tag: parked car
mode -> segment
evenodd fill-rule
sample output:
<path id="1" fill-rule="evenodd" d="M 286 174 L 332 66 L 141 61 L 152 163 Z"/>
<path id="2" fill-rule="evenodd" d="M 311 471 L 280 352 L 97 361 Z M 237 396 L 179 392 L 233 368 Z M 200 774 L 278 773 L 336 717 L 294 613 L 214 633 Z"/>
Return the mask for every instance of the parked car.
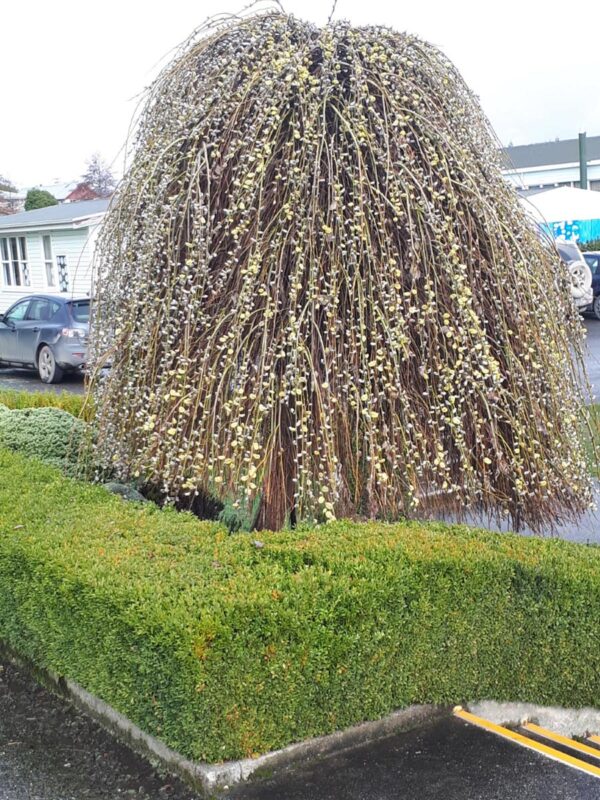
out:
<path id="1" fill-rule="evenodd" d="M 15 302 L 6 313 L 0 315 L 0 364 L 37 369 L 43 383 L 60 383 L 66 371 L 82 370 L 86 361 L 89 327 L 90 300 L 86 297 L 77 298 L 48 295 L 32 295 Z"/>
<path id="2" fill-rule="evenodd" d="M 592 275 L 592 279 L 593 301 L 588 310 L 593 312 L 596 318 L 600 319 L 600 251 L 590 251 L 583 254 L 584 259 L 590 268 Z"/>
<path id="3" fill-rule="evenodd" d="M 583 312 L 593 303 L 592 278 L 592 273 L 577 244 L 573 241 L 565 241 L 557 240 L 555 244 L 561 259 L 565 264 L 569 271 L 571 279 L 571 291 L 574 302 L 579 311 Z"/>

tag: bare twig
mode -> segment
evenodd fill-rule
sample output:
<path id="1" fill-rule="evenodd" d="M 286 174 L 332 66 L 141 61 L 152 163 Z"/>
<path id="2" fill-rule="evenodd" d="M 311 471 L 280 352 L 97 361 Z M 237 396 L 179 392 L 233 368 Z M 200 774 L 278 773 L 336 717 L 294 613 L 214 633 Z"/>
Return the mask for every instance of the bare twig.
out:
<path id="1" fill-rule="evenodd" d="M 330 24 L 334 15 L 336 8 L 338 0 L 334 0 L 329 17 L 328 18 L 327 24 Z"/>

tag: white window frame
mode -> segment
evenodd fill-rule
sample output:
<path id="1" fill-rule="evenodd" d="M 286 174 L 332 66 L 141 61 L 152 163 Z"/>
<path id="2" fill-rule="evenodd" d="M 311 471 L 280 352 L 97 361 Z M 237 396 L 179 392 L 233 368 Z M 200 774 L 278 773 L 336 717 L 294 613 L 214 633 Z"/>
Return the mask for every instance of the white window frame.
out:
<path id="1" fill-rule="evenodd" d="M 4 236 L 0 242 L 0 255 L 2 263 L 2 282 L 4 286 L 8 288 L 17 289 L 30 286 L 30 279 L 28 267 L 27 252 L 27 244 L 25 236 Z"/>
<path id="2" fill-rule="evenodd" d="M 10 253 L 8 237 L 0 237 L 0 260 L 2 265 L 1 276 L 3 286 L 11 286 L 11 268 Z"/>
<path id="3" fill-rule="evenodd" d="M 45 271 L 45 275 L 46 287 L 50 289 L 57 289 L 57 272 L 53 254 L 52 239 L 51 234 L 42 234 L 41 239 L 41 248 Z M 47 240 L 49 245 L 49 259 L 47 256 L 45 245 L 45 240 Z M 48 281 L 51 275 L 52 282 Z"/>

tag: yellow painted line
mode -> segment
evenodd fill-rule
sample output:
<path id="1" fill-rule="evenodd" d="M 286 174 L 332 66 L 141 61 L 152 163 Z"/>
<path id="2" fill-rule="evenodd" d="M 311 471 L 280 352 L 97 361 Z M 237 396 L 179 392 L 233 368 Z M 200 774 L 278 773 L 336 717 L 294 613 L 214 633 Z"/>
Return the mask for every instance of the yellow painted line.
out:
<path id="1" fill-rule="evenodd" d="M 586 737 L 588 740 L 596 743 L 600 744 L 600 736 L 596 735 L 588 735 L 590 736 Z"/>
<path id="2" fill-rule="evenodd" d="M 563 763 L 579 770 L 600 778 L 600 767 L 590 764 L 575 757 L 533 740 L 521 734 L 472 714 L 457 706 L 454 710 L 455 716 L 481 728 L 492 732 L 532 750 L 539 752 L 556 761 Z"/>
<path id="3" fill-rule="evenodd" d="M 597 748 L 591 747 L 575 740 L 561 735 L 544 728 L 533 723 L 525 723 L 522 727 L 526 730 L 530 731 L 554 742 L 562 744 L 580 752 L 584 753 L 600 759 L 600 752 Z"/>

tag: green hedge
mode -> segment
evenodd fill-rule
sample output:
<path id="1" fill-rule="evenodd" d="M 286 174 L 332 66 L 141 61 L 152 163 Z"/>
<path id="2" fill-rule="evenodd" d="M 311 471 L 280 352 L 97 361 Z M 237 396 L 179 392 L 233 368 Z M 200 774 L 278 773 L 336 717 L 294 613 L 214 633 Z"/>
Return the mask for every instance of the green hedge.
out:
<path id="1" fill-rule="evenodd" d="M 187 757 L 212 761 L 251 755 L 370 719 L 415 702 L 454 703 L 471 699 L 490 698 L 572 706 L 600 705 L 600 549 L 563 542 L 494 534 L 438 524 L 359 524 L 340 522 L 318 529 L 230 536 L 216 523 L 201 522 L 187 514 L 127 503 L 98 488 L 63 478 L 55 469 L 0 450 L 0 639 L 36 664 L 72 678 Z"/>
<path id="2" fill-rule="evenodd" d="M 48 392 L 31 392 L 6 389 L 0 389 L 0 405 L 4 405 L 11 409 L 40 408 L 52 407 L 66 411 L 77 417 L 81 416 L 89 421 L 93 415 L 91 400 L 82 395 L 77 395 L 64 391 L 60 393 Z"/>

